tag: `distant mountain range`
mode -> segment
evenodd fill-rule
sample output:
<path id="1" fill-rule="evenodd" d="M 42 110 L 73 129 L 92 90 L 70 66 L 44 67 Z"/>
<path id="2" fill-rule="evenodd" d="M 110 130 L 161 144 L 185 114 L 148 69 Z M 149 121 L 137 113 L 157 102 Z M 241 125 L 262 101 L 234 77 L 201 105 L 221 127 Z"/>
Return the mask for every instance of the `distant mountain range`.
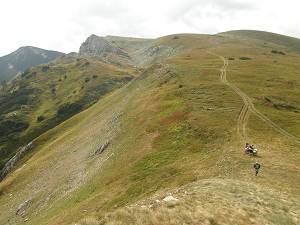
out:
<path id="1" fill-rule="evenodd" d="M 118 64 L 123 64 L 140 65 L 147 64 L 158 57 L 156 55 L 166 56 L 172 54 L 172 51 L 179 49 L 173 49 L 168 46 L 160 45 L 155 44 L 153 39 L 149 39 L 125 37 L 107 36 L 103 37 L 92 34 L 81 45 L 78 53 L 74 52 L 67 54 L 61 52 L 42 49 L 40 48 L 29 46 L 22 47 L 6 56 L 0 57 L 0 82 L 11 80 L 19 73 L 21 73 L 30 68 L 38 65 L 47 63 L 55 59 L 64 55 L 68 57 L 96 57 L 107 63 Z M 262 31 L 244 30 L 239 30 L 235 31 L 225 32 L 218 34 L 229 37 L 236 38 L 240 40 L 251 38 L 251 40 L 263 41 L 266 43 L 271 43 L 278 46 L 284 46 L 288 50 L 296 52 L 300 52 L 299 39 L 282 35 Z"/>
<path id="2" fill-rule="evenodd" d="M 13 79 L 18 73 L 23 72 L 27 69 L 41 64 L 47 63 L 59 57 L 64 55 L 64 53 L 42 49 L 36 47 L 26 46 L 27 47 L 22 47 L 8 55 L 1 57 L 0 58 L 0 82 L 4 81 L 5 80 L 7 81 Z"/>

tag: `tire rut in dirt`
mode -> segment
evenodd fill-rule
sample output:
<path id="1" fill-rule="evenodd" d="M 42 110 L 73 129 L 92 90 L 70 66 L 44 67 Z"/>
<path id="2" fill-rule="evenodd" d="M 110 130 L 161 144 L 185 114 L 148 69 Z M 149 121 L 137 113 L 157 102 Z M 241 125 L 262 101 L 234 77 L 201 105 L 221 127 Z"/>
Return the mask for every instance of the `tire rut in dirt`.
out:
<path id="1" fill-rule="evenodd" d="M 240 96 L 244 103 L 241 110 L 239 115 L 238 116 L 237 129 L 238 135 L 244 139 L 248 139 L 246 132 L 246 128 L 247 122 L 251 112 L 275 130 L 285 136 L 291 139 L 297 143 L 300 144 L 300 138 L 297 137 L 291 134 L 272 121 L 267 117 L 255 108 L 250 97 L 239 89 L 239 88 L 227 81 L 227 68 L 229 64 L 227 59 L 225 57 L 209 52 L 208 53 L 210 54 L 218 57 L 223 61 L 223 65 L 221 69 L 220 70 L 220 76 L 221 82 L 230 87 L 236 94 Z"/>

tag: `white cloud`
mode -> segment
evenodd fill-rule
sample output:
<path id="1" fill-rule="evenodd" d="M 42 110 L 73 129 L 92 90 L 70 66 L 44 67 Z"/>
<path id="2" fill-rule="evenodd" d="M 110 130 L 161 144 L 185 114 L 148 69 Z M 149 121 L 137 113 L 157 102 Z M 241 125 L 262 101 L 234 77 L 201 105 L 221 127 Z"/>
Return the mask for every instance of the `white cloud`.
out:
<path id="1" fill-rule="evenodd" d="M 298 11 L 300 4 L 299 0 L 287 0 L 283 1 L 265 0 L 149 0 L 31 0 L 2 0 L 0 4 L 0 19 L 1 23 L 0 46 L 0 55 L 6 54 L 24 45 L 29 45 L 66 52 L 77 51 L 81 43 L 92 33 L 99 35 L 112 35 L 146 37 L 155 37 L 175 33 L 215 33 L 235 29 L 252 29 L 265 30 L 300 37 L 300 18 Z"/>

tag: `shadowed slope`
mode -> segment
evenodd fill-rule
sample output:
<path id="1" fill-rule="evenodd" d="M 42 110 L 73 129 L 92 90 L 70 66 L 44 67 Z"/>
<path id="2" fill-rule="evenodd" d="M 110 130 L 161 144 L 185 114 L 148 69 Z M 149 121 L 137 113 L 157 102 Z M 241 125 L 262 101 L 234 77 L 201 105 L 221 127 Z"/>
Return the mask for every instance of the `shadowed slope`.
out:
<path id="1" fill-rule="evenodd" d="M 8 84 L 0 91 L 0 168 L 2 168 L 5 162 L 17 152 L 19 147 L 28 143 L 44 132 L 90 106 L 96 102 L 106 94 L 122 86 L 134 78 L 135 69 L 127 66 L 122 68 L 107 64 L 92 58 L 71 58 L 67 57 L 46 65 L 39 66 L 25 72 L 19 77 Z"/>

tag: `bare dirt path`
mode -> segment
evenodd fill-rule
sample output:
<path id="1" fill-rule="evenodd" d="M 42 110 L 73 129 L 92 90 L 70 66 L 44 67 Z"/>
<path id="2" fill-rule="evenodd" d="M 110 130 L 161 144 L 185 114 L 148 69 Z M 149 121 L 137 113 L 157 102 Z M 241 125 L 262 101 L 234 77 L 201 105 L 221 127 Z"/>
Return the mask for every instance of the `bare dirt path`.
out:
<path id="1" fill-rule="evenodd" d="M 248 119 L 250 115 L 250 113 L 252 113 L 258 117 L 267 124 L 278 132 L 287 137 L 300 144 L 300 139 L 297 137 L 291 134 L 276 124 L 263 114 L 255 108 L 254 104 L 252 102 L 251 98 L 237 87 L 231 83 L 227 81 L 227 73 L 228 61 L 225 57 L 209 52 L 209 54 L 219 57 L 223 62 L 223 66 L 220 70 L 220 78 L 223 83 L 231 88 L 236 94 L 240 96 L 243 101 L 243 105 L 241 110 L 238 116 L 237 127 L 237 131 L 240 137 L 241 136 L 244 140 L 248 139 L 246 131 L 246 127 Z"/>
<path id="2" fill-rule="evenodd" d="M 248 138 L 246 131 L 246 127 L 248 119 L 250 115 L 250 105 L 251 103 L 243 92 L 242 92 L 236 87 L 227 81 L 227 74 L 228 60 L 227 60 L 223 57 L 218 56 L 223 60 L 224 63 L 220 71 L 220 77 L 221 81 L 232 89 L 233 89 L 235 93 L 239 95 L 242 99 L 243 101 L 243 105 L 238 116 L 237 125 L 237 132 L 240 137 L 244 140 L 247 140 Z"/>

